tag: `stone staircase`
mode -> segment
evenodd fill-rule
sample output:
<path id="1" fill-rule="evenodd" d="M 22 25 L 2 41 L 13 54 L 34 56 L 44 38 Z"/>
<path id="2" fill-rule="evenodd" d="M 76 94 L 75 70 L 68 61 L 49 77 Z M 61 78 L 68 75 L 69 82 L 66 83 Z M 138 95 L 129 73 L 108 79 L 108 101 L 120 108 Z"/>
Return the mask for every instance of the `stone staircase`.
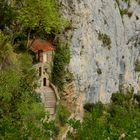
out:
<path id="1" fill-rule="evenodd" d="M 43 94 L 43 101 L 45 109 L 45 110 L 49 112 L 51 116 L 52 115 L 55 114 L 56 105 L 57 99 L 55 94 L 51 87 L 43 87 L 40 89 L 40 93 Z"/>

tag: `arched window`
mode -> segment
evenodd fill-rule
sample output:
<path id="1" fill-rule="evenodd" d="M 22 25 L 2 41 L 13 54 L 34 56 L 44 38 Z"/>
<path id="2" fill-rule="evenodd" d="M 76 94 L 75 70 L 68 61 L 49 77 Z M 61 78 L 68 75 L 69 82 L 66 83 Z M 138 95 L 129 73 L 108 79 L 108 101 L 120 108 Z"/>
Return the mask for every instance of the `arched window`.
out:
<path id="1" fill-rule="evenodd" d="M 46 78 L 43 78 L 43 86 L 46 86 Z"/>

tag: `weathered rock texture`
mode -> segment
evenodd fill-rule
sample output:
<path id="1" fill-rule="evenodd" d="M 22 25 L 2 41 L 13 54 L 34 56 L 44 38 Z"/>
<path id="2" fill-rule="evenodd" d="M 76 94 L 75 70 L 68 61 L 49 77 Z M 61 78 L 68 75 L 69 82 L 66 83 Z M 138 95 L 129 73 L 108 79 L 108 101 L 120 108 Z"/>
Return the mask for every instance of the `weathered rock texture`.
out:
<path id="1" fill-rule="evenodd" d="M 72 28 L 65 33 L 65 37 L 69 40 L 71 48 L 72 56 L 69 68 L 73 73 L 75 78 L 75 97 L 79 98 L 84 95 L 84 102 L 95 102 L 99 100 L 103 102 L 109 102 L 112 93 L 118 91 L 120 85 L 124 83 L 132 85 L 137 93 L 138 87 L 138 78 L 140 73 L 135 71 L 135 62 L 140 52 L 140 4 L 135 0 L 129 0 L 132 1 L 128 4 L 126 1 L 117 0 L 121 2 L 118 3 L 114 0 L 59 0 L 62 7 L 62 12 L 65 17 L 72 22 Z M 106 41 L 109 45 L 109 39 L 111 40 L 110 47 L 106 45 Z M 103 35 L 103 39 L 99 39 L 99 34 Z M 129 11 L 124 12 L 126 8 Z"/>

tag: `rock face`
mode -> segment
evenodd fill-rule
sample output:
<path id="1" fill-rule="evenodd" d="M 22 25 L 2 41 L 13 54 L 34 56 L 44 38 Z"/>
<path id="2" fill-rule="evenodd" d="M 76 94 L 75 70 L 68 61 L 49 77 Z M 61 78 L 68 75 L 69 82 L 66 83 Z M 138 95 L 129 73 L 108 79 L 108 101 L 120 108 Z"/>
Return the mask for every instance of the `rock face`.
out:
<path id="1" fill-rule="evenodd" d="M 103 102 L 109 102 L 112 93 L 118 91 L 120 85 L 125 83 L 134 87 L 134 91 L 137 92 L 138 90 L 140 73 L 135 71 L 135 62 L 140 54 L 140 4 L 138 0 L 131 0 L 131 2 L 125 2 L 125 0 L 59 0 L 62 8 L 62 13 L 66 18 L 72 22 L 72 28 L 65 33 L 65 38 L 69 40 L 71 49 L 72 56 L 69 68 L 73 73 L 75 78 L 75 94 L 78 98 L 84 95 L 83 102 L 96 102 L 99 100 Z"/>

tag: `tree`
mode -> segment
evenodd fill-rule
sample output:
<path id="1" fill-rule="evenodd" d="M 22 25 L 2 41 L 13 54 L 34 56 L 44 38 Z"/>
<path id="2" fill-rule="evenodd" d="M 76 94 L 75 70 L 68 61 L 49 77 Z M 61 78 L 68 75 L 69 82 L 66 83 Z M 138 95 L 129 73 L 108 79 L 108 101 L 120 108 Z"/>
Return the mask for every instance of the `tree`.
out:
<path id="1" fill-rule="evenodd" d="M 36 82 L 36 71 L 32 67 L 32 58 L 28 51 L 29 49 L 27 42 L 30 38 L 34 38 L 38 37 L 48 39 L 48 37 L 53 36 L 53 40 L 56 35 L 62 31 L 62 30 L 68 23 L 60 16 L 58 8 L 55 0 L 12 0 L 8 1 L 4 0 L 0 0 L 0 10 L 1 8 L 0 18 L 2 19 L 0 23 L 0 139 L 9 140 L 14 140 L 39 139 L 44 140 L 52 138 L 57 134 L 58 130 L 53 121 L 51 122 L 46 122 L 44 118 L 46 118 L 46 113 L 40 100 L 39 96 L 35 90 L 37 85 Z M 16 49 L 21 48 L 23 49 Z"/>
<path id="2" fill-rule="evenodd" d="M 15 52 L 14 54 L 13 49 L 10 43 L 11 42 L 6 41 L 9 39 L 5 36 L 4 35 L 1 31 L 0 29 L 0 70 L 5 68 L 7 66 L 12 64 L 14 60 L 15 56 Z"/>
<path id="3" fill-rule="evenodd" d="M 1 105 L 0 112 L 0 139 L 10 140 L 11 139 L 23 140 L 28 139 L 40 139 L 44 140 L 48 139 L 54 135 L 56 130 L 55 131 L 55 126 L 53 122 L 47 123 L 49 122 L 44 121 L 46 114 L 44 110 L 43 106 L 40 101 L 38 94 L 35 91 L 36 84 L 35 75 L 36 75 L 35 70 L 30 66 L 32 66 L 31 59 L 29 54 L 22 54 L 18 59 L 18 61 L 16 65 L 11 65 L 5 69 L 0 71 L 0 107 Z M 45 127 L 48 125 L 50 127 Z"/>
<path id="4" fill-rule="evenodd" d="M 69 22 L 60 16 L 59 11 L 59 9 L 56 0 L 22 0 L 20 1 L 16 0 L 6 1 L 2 0 L 2 2 L 0 2 L 0 9 L 1 7 L 2 11 L 0 14 L 1 20 L 2 18 L 0 25 L 1 30 L 3 31 L 5 35 L 8 35 L 11 41 L 12 45 L 17 46 L 15 47 L 21 46 L 26 48 L 28 45 L 28 40 L 31 38 L 39 38 L 37 37 L 44 39 L 54 39 L 56 35 L 57 35 L 62 32 L 65 27 L 69 26 Z"/>
<path id="5" fill-rule="evenodd" d="M 63 28 L 69 23 L 61 17 L 58 11 L 59 11 L 55 0 L 25 0 L 24 2 L 23 0 L 23 4 L 21 8 L 21 9 L 18 10 L 18 14 L 17 19 L 18 23 L 22 26 L 20 27 L 26 30 L 27 28 L 28 32 L 28 38 L 29 38 L 31 31 L 37 32 L 36 33 L 36 35 L 43 34 L 56 34 L 60 33 Z"/>
<path id="6" fill-rule="evenodd" d="M 63 43 L 58 43 L 58 44 L 55 51 L 53 64 L 52 73 L 52 82 L 57 86 L 59 91 L 62 91 L 64 87 L 64 82 L 66 81 L 64 81 L 66 77 L 67 72 L 66 70 L 66 66 L 69 64 L 70 60 L 70 49 L 68 45 L 69 44 Z"/>

